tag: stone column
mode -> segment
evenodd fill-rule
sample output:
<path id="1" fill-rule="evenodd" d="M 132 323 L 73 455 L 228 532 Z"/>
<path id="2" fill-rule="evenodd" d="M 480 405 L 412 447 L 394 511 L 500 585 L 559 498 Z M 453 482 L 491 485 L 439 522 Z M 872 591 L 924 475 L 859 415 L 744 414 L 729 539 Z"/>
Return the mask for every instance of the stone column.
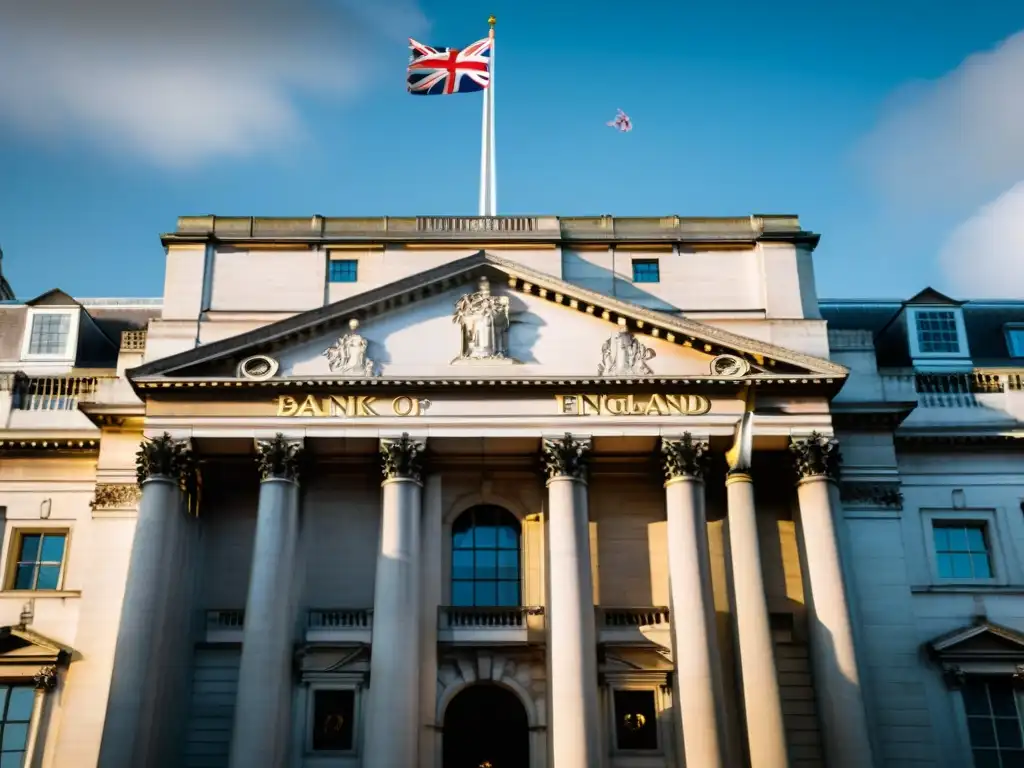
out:
<path id="1" fill-rule="evenodd" d="M 46 666 L 41 668 L 34 678 L 35 688 L 32 712 L 31 713 L 22 765 L 26 768 L 37 768 L 42 764 L 43 750 L 45 739 L 45 730 L 43 726 L 48 695 L 55 687 L 57 683 L 57 666 Z"/>
<path id="2" fill-rule="evenodd" d="M 296 552 L 299 533 L 299 472 L 302 455 L 302 443 L 279 434 L 272 439 L 256 441 L 257 462 L 261 477 L 254 547 L 244 622 L 242 650 L 229 765 L 233 768 L 249 768 L 256 765 L 276 766 L 288 749 L 291 736 L 291 718 L 295 616 L 293 581 L 296 568 Z"/>
<path id="3" fill-rule="evenodd" d="M 786 768 L 789 764 L 781 700 L 760 555 L 754 491 L 751 476 L 743 470 L 729 471 L 726 482 L 728 502 L 728 534 L 736 629 L 748 745 L 751 768 Z"/>
<path id="4" fill-rule="evenodd" d="M 674 708 L 686 765 L 704 768 L 721 768 L 727 764 L 724 714 L 722 705 L 724 697 L 717 640 L 704 500 L 703 470 L 708 456 L 708 444 L 685 433 L 681 439 L 662 439 L 661 449 L 665 480 L 673 658 L 675 667 L 674 684 Z"/>
<path id="5" fill-rule="evenodd" d="M 365 768 L 392 768 L 417 765 L 419 722 L 419 640 L 420 636 L 419 565 L 422 481 L 422 455 L 425 443 L 410 438 L 407 433 L 396 439 L 382 439 L 380 443 L 383 465 L 381 530 L 374 589 L 374 611 L 368 700 L 363 764 Z"/>
<path id="6" fill-rule="evenodd" d="M 438 663 L 437 654 L 438 630 L 438 610 L 442 601 L 443 587 L 442 583 L 443 521 L 441 475 L 434 473 L 427 478 L 424 490 L 420 555 L 421 614 L 420 659 L 420 710 L 418 723 L 419 735 L 419 768 L 440 768 L 436 756 L 438 743 L 437 714 Z"/>
<path id="7" fill-rule="evenodd" d="M 595 768 L 601 764 L 600 730 L 597 681 L 595 614 L 591 568 L 586 479 L 586 460 L 591 441 L 574 437 L 567 433 L 562 439 L 543 439 L 542 450 L 547 477 L 549 570 L 547 608 L 549 659 L 550 711 L 549 715 L 552 764 L 558 768 Z"/>
<path id="8" fill-rule="evenodd" d="M 799 479 L 797 485 L 801 536 L 803 541 L 810 628 L 810 650 L 817 703 L 822 728 L 827 764 L 839 768 L 871 768 L 873 759 L 854 641 L 847 587 L 844 580 L 837 534 L 837 518 L 841 513 L 835 481 L 838 474 L 840 459 L 838 444 L 833 438 L 814 433 L 803 439 L 794 439 L 791 446 Z"/>
<path id="9" fill-rule="evenodd" d="M 161 437 L 143 442 L 138 453 L 137 472 L 141 494 L 126 583 L 98 764 L 99 768 L 131 768 L 146 763 L 147 739 L 139 738 L 149 730 L 145 718 L 147 700 L 152 697 L 158 667 L 155 651 L 165 612 L 164 589 L 168 579 L 160 565 L 168 563 L 165 556 L 166 542 L 174 524 L 173 516 L 185 514 L 182 490 L 194 469 L 192 454 L 186 441 L 174 440 L 166 433 Z"/>

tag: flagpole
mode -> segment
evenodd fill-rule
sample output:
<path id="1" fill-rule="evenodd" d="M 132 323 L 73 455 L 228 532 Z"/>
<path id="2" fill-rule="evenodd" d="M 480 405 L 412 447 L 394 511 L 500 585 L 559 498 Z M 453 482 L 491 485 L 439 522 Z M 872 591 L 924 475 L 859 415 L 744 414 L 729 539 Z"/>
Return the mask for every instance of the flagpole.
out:
<path id="1" fill-rule="evenodd" d="M 488 18 L 491 43 L 489 69 L 489 84 L 484 91 L 481 144 L 481 167 L 479 209 L 479 216 L 496 216 L 496 175 L 495 152 L 494 102 L 495 32 L 496 19 L 493 15 Z"/>

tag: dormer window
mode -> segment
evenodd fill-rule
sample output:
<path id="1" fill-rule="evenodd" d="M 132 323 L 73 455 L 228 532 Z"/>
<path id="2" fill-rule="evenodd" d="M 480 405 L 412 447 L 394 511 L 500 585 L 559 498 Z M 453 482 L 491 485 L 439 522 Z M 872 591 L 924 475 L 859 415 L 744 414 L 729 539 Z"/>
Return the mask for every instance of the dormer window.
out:
<path id="1" fill-rule="evenodd" d="M 918 307 L 908 308 L 909 332 L 912 358 L 941 359 L 969 359 L 969 353 L 961 307 L 956 307 Z"/>
<path id="2" fill-rule="evenodd" d="M 77 344 L 79 309 L 57 309 L 49 307 L 44 307 L 28 309 L 22 352 L 22 360 L 70 360 L 74 357 Z"/>

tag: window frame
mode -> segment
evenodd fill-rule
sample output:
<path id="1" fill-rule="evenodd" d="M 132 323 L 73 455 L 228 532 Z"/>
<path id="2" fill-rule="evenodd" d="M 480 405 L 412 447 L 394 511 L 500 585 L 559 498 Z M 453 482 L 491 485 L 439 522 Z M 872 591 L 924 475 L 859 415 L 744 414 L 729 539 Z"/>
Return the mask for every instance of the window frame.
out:
<path id="1" fill-rule="evenodd" d="M 921 512 L 928 564 L 932 584 L 938 586 L 983 586 L 1004 585 L 1008 583 L 1008 573 L 1001 545 L 1002 532 L 999 528 L 996 511 L 991 509 L 979 510 L 962 509 L 942 510 L 923 510 Z M 983 526 L 992 575 L 990 578 L 947 578 L 940 575 L 933 531 L 936 523 L 949 525 L 962 524 L 969 526 Z"/>
<path id="2" fill-rule="evenodd" d="M 1004 327 L 1004 336 L 1006 343 L 1008 356 L 1013 359 L 1019 359 L 1024 358 L 1024 323 L 1007 323 Z M 1015 346 L 1013 342 L 1013 334 L 1019 335 L 1020 339 L 1020 344 L 1019 349 L 1015 351 Z"/>
<path id="3" fill-rule="evenodd" d="M 51 594 L 65 591 L 64 584 L 71 539 L 71 531 L 69 527 L 15 526 L 9 531 L 9 542 L 3 587 L 4 591 L 21 594 L 28 593 Z M 17 575 L 17 567 L 20 561 L 20 552 L 23 539 L 27 535 L 36 535 L 45 536 L 64 535 L 64 547 L 58 575 L 57 587 L 50 589 L 40 589 L 36 587 L 29 589 L 20 589 L 15 586 Z M 42 562 L 49 561 L 36 561 L 37 566 Z M 35 578 L 38 583 L 38 571 Z"/>
<path id="4" fill-rule="evenodd" d="M 667 755 L 666 746 L 670 736 L 665 729 L 666 718 L 662 716 L 666 708 L 665 693 L 662 685 L 648 682 L 634 682 L 614 681 L 606 685 L 606 724 L 610 751 L 613 756 L 640 758 L 654 758 Z M 652 693 L 654 700 L 656 749 L 628 749 L 620 748 L 618 743 L 617 714 L 615 704 L 615 695 L 616 691 L 633 692 L 641 691 Z"/>
<path id="5" fill-rule="evenodd" d="M 27 310 L 21 349 L 21 359 L 27 361 L 74 361 L 80 326 L 81 312 L 80 308 L 31 307 Z M 34 353 L 30 352 L 32 334 L 35 318 L 47 315 L 61 315 L 69 317 L 68 338 L 62 353 Z"/>
<path id="6" fill-rule="evenodd" d="M 359 279 L 359 259 L 330 257 L 328 260 L 327 271 L 327 281 L 328 285 L 357 283 Z M 336 280 L 332 279 L 332 269 L 334 264 L 352 265 L 352 279 Z"/>
<path id="7" fill-rule="evenodd" d="M 24 724 L 26 728 L 26 738 L 24 747 L 20 750 L 10 750 L 6 752 L 0 752 L 0 755 L 20 752 L 24 756 L 28 742 L 32 736 L 32 717 L 35 707 L 35 699 L 34 686 L 30 680 L 12 680 L 1 683 L 7 690 L 0 705 L 0 737 L 4 736 L 8 723 L 7 717 L 12 689 L 21 688 L 28 689 L 31 701 L 28 720 L 17 720 L 10 723 L 18 725 Z"/>
<path id="8" fill-rule="evenodd" d="M 351 757 L 360 755 L 364 690 L 363 686 L 355 682 L 311 682 L 307 685 L 306 702 L 306 715 L 304 745 L 304 751 L 307 756 L 326 757 Z M 352 691 L 354 696 L 353 709 L 353 727 L 352 748 L 348 750 L 314 750 L 315 700 L 317 691 Z"/>
<path id="9" fill-rule="evenodd" d="M 956 728 L 959 733 L 966 759 L 963 765 L 974 766 L 974 747 L 971 742 L 969 716 L 967 711 L 963 693 L 963 688 L 972 683 L 983 682 L 987 684 L 992 681 L 1006 678 L 1007 676 L 996 674 L 972 673 L 968 672 L 965 684 L 952 691 L 954 695 L 954 705 L 956 720 Z M 1014 697 L 1018 712 L 1018 725 L 1024 732 L 1024 691 L 1014 690 Z"/>
<path id="10" fill-rule="evenodd" d="M 660 283 L 660 259 L 656 258 L 639 258 L 635 257 L 631 259 L 631 282 L 635 284 L 653 284 Z M 637 266 L 650 266 L 653 265 L 654 279 L 638 279 Z"/>
<path id="11" fill-rule="evenodd" d="M 525 597 L 526 593 L 525 540 L 523 521 L 509 509 L 501 504 L 483 502 L 468 506 L 455 516 L 447 527 L 447 554 L 446 575 L 447 603 L 449 607 L 469 609 L 506 609 L 521 608 L 526 605 Z M 517 526 L 517 547 L 477 547 L 475 543 L 471 548 L 455 547 L 456 527 L 461 519 L 478 509 L 492 507 L 505 513 Z M 500 583 L 512 583 L 511 579 L 497 578 L 498 561 L 497 552 L 517 552 L 517 602 L 513 605 L 504 605 L 498 602 Z M 475 553 L 480 551 L 493 551 L 496 556 L 496 574 L 494 579 L 475 579 Z M 474 552 L 474 579 L 455 578 L 455 557 L 457 552 Z M 496 601 L 489 605 L 477 605 L 476 600 L 476 590 L 474 585 L 478 582 L 494 582 Z M 455 603 L 455 585 L 458 581 L 473 584 L 473 603 L 468 605 Z M 472 524 L 476 527 L 474 517 Z"/>
<path id="12" fill-rule="evenodd" d="M 957 306 L 940 305 L 908 307 L 908 339 L 912 358 L 932 360 L 944 359 L 969 360 L 970 352 L 967 341 L 962 308 Z M 920 346 L 918 316 L 922 313 L 943 312 L 952 314 L 956 328 L 958 348 L 957 352 L 926 352 L 921 350 Z"/>

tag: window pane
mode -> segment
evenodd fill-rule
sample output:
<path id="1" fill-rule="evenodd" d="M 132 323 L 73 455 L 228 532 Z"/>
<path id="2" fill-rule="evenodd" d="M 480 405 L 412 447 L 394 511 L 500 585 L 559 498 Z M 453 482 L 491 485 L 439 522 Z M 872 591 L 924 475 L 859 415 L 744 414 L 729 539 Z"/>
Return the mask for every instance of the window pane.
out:
<path id="1" fill-rule="evenodd" d="M 971 565 L 971 556 L 967 554 L 954 554 L 950 556 L 953 564 L 953 578 L 971 578 L 972 574 Z"/>
<path id="2" fill-rule="evenodd" d="M 46 314 L 44 315 L 35 315 L 33 319 L 29 347 L 30 354 L 47 354 L 52 355 L 65 353 L 70 326 L 70 316 L 66 314 Z"/>
<path id="3" fill-rule="evenodd" d="M 492 550 L 477 550 L 475 554 L 475 578 L 491 580 L 497 578 L 497 553 Z"/>
<path id="4" fill-rule="evenodd" d="M 1004 751 L 1001 753 L 1002 759 L 1002 764 L 1001 768 L 1024 768 L 1024 751 L 1018 751 Z"/>
<path id="5" fill-rule="evenodd" d="M 1017 709 L 1015 703 L 1015 697 L 1013 688 L 1009 685 L 994 681 L 988 684 L 988 690 L 992 708 L 993 714 L 1000 717 L 1017 717 Z"/>
<path id="6" fill-rule="evenodd" d="M 498 578 L 510 580 L 519 580 L 519 553 L 516 549 L 498 552 Z"/>
<path id="7" fill-rule="evenodd" d="M 495 606 L 497 603 L 496 586 L 496 582 L 492 581 L 477 581 L 474 585 L 474 604 L 478 606 Z"/>
<path id="8" fill-rule="evenodd" d="M 973 568 L 973 574 L 975 578 L 991 578 L 992 575 L 988 558 L 986 554 L 976 554 L 971 555 Z"/>
<path id="9" fill-rule="evenodd" d="M 4 751 L 23 750 L 27 741 L 28 723 L 5 723 L 3 729 L 3 735 L 0 747 Z"/>
<path id="10" fill-rule="evenodd" d="M 473 567 L 473 554 L 472 550 L 454 550 L 452 554 L 453 555 L 452 568 L 452 579 L 472 579 L 474 574 Z"/>
<path id="11" fill-rule="evenodd" d="M 16 571 L 14 589 L 34 589 L 35 570 L 36 566 L 31 564 L 17 566 Z"/>
<path id="12" fill-rule="evenodd" d="M 934 542 L 936 551 L 945 552 L 949 550 L 949 544 L 948 529 L 941 526 L 934 526 L 933 529 Z"/>
<path id="13" fill-rule="evenodd" d="M 54 590 L 58 588 L 60 570 L 60 566 L 54 565 L 44 565 L 38 567 L 38 575 L 36 589 L 45 590 Z"/>
<path id="14" fill-rule="evenodd" d="M 502 606 L 518 606 L 520 603 L 519 582 L 504 581 L 498 583 L 498 603 Z"/>
<path id="15" fill-rule="evenodd" d="M 473 530 L 470 526 L 461 530 L 453 530 L 453 548 L 472 548 L 473 544 Z"/>
<path id="16" fill-rule="evenodd" d="M 969 552 L 986 552 L 987 548 L 985 542 L 982 528 L 977 526 L 966 528 L 967 539 Z"/>
<path id="17" fill-rule="evenodd" d="M 968 715 L 988 715 L 990 711 L 989 707 L 989 703 L 984 684 L 974 683 L 969 683 L 963 687 L 961 692 L 965 710 Z"/>
<path id="18" fill-rule="evenodd" d="M 505 549 L 519 549 L 519 538 L 516 530 L 507 526 L 503 526 L 497 529 L 498 538 L 497 547 Z"/>
<path id="19" fill-rule="evenodd" d="M 967 532 L 965 528 L 961 527 L 947 528 L 949 539 L 949 550 L 955 552 L 964 552 L 968 551 Z"/>
<path id="20" fill-rule="evenodd" d="M 350 690 L 319 690 L 314 693 L 313 718 L 313 749 L 319 751 L 348 751 L 353 748 L 355 691 Z"/>
<path id="21" fill-rule="evenodd" d="M 495 548 L 497 545 L 497 533 L 496 528 L 489 526 L 478 526 L 475 531 L 475 546 L 479 548 Z"/>
<path id="22" fill-rule="evenodd" d="M 470 581 L 452 582 L 452 604 L 456 606 L 473 606 L 473 582 Z"/>
<path id="23" fill-rule="evenodd" d="M 974 760 L 974 768 L 1002 768 L 999 758 L 998 752 L 991 750 L 974 750 L 973 754 Z"/>
<path id="24" fill-rule="evenodd" d="M 939 575 L 942 578 L 952 578 L 953 576 L 952 563 L 951 556 L 947 554 L 937 554 L 937 563 Z"/>
<path id="25" fill-rule="evenodd" d="M 41 536 L 37 534 L 24 534 L 21 539 L 21 547 L 19 561 L 24 562 L 34 562 L 38 559 L 39 547 Z"/>
<path id="26" fill-rule="evenodd" d="M 60 563 L 62 560 L 65 542 L 65 535 L 48 534 L 43 536 L 40 559 L 41 562 Z"/>
<path id="27" fill-rule="evenodd" d="M 999 746 L 1003 748 L 1018 748 L 1022 747 L 1022 742 L 1019 721 L 1015 718 L 1000 718 L 995 720 L 996 732 Z"/>
<path id="28" fill-rule="evenodd" d="M 617 746 L 621 750 L 657 750 L 657 722 L 654 691 L 630 691 L 616 690 L 613 695 Z"/>
<path id="29" fill-rule="evenodd" d="M 968 723 L 971 745 L 975 747 L 986 747 L 995 746 L 995 738 L 992 721 L 987 718 L 975 717 L 968 717 Z"/>
<path id="30" fill-rule="evenodd" d="M 27 686 L 19 686 L 11 689 L 10 699 L 9 700 L 6 720 L 9 722 L 16 721 L 23 721 L 27 722 L 30 718 L 34 697 L 34 689 Z"/>
<path id="31" fill-rule="evenodd" d="M 25 753 L 18 751 L 20 752 L 10 752 L 0 755 L 0 768 L 22 768 L 22 761 Z"/>

